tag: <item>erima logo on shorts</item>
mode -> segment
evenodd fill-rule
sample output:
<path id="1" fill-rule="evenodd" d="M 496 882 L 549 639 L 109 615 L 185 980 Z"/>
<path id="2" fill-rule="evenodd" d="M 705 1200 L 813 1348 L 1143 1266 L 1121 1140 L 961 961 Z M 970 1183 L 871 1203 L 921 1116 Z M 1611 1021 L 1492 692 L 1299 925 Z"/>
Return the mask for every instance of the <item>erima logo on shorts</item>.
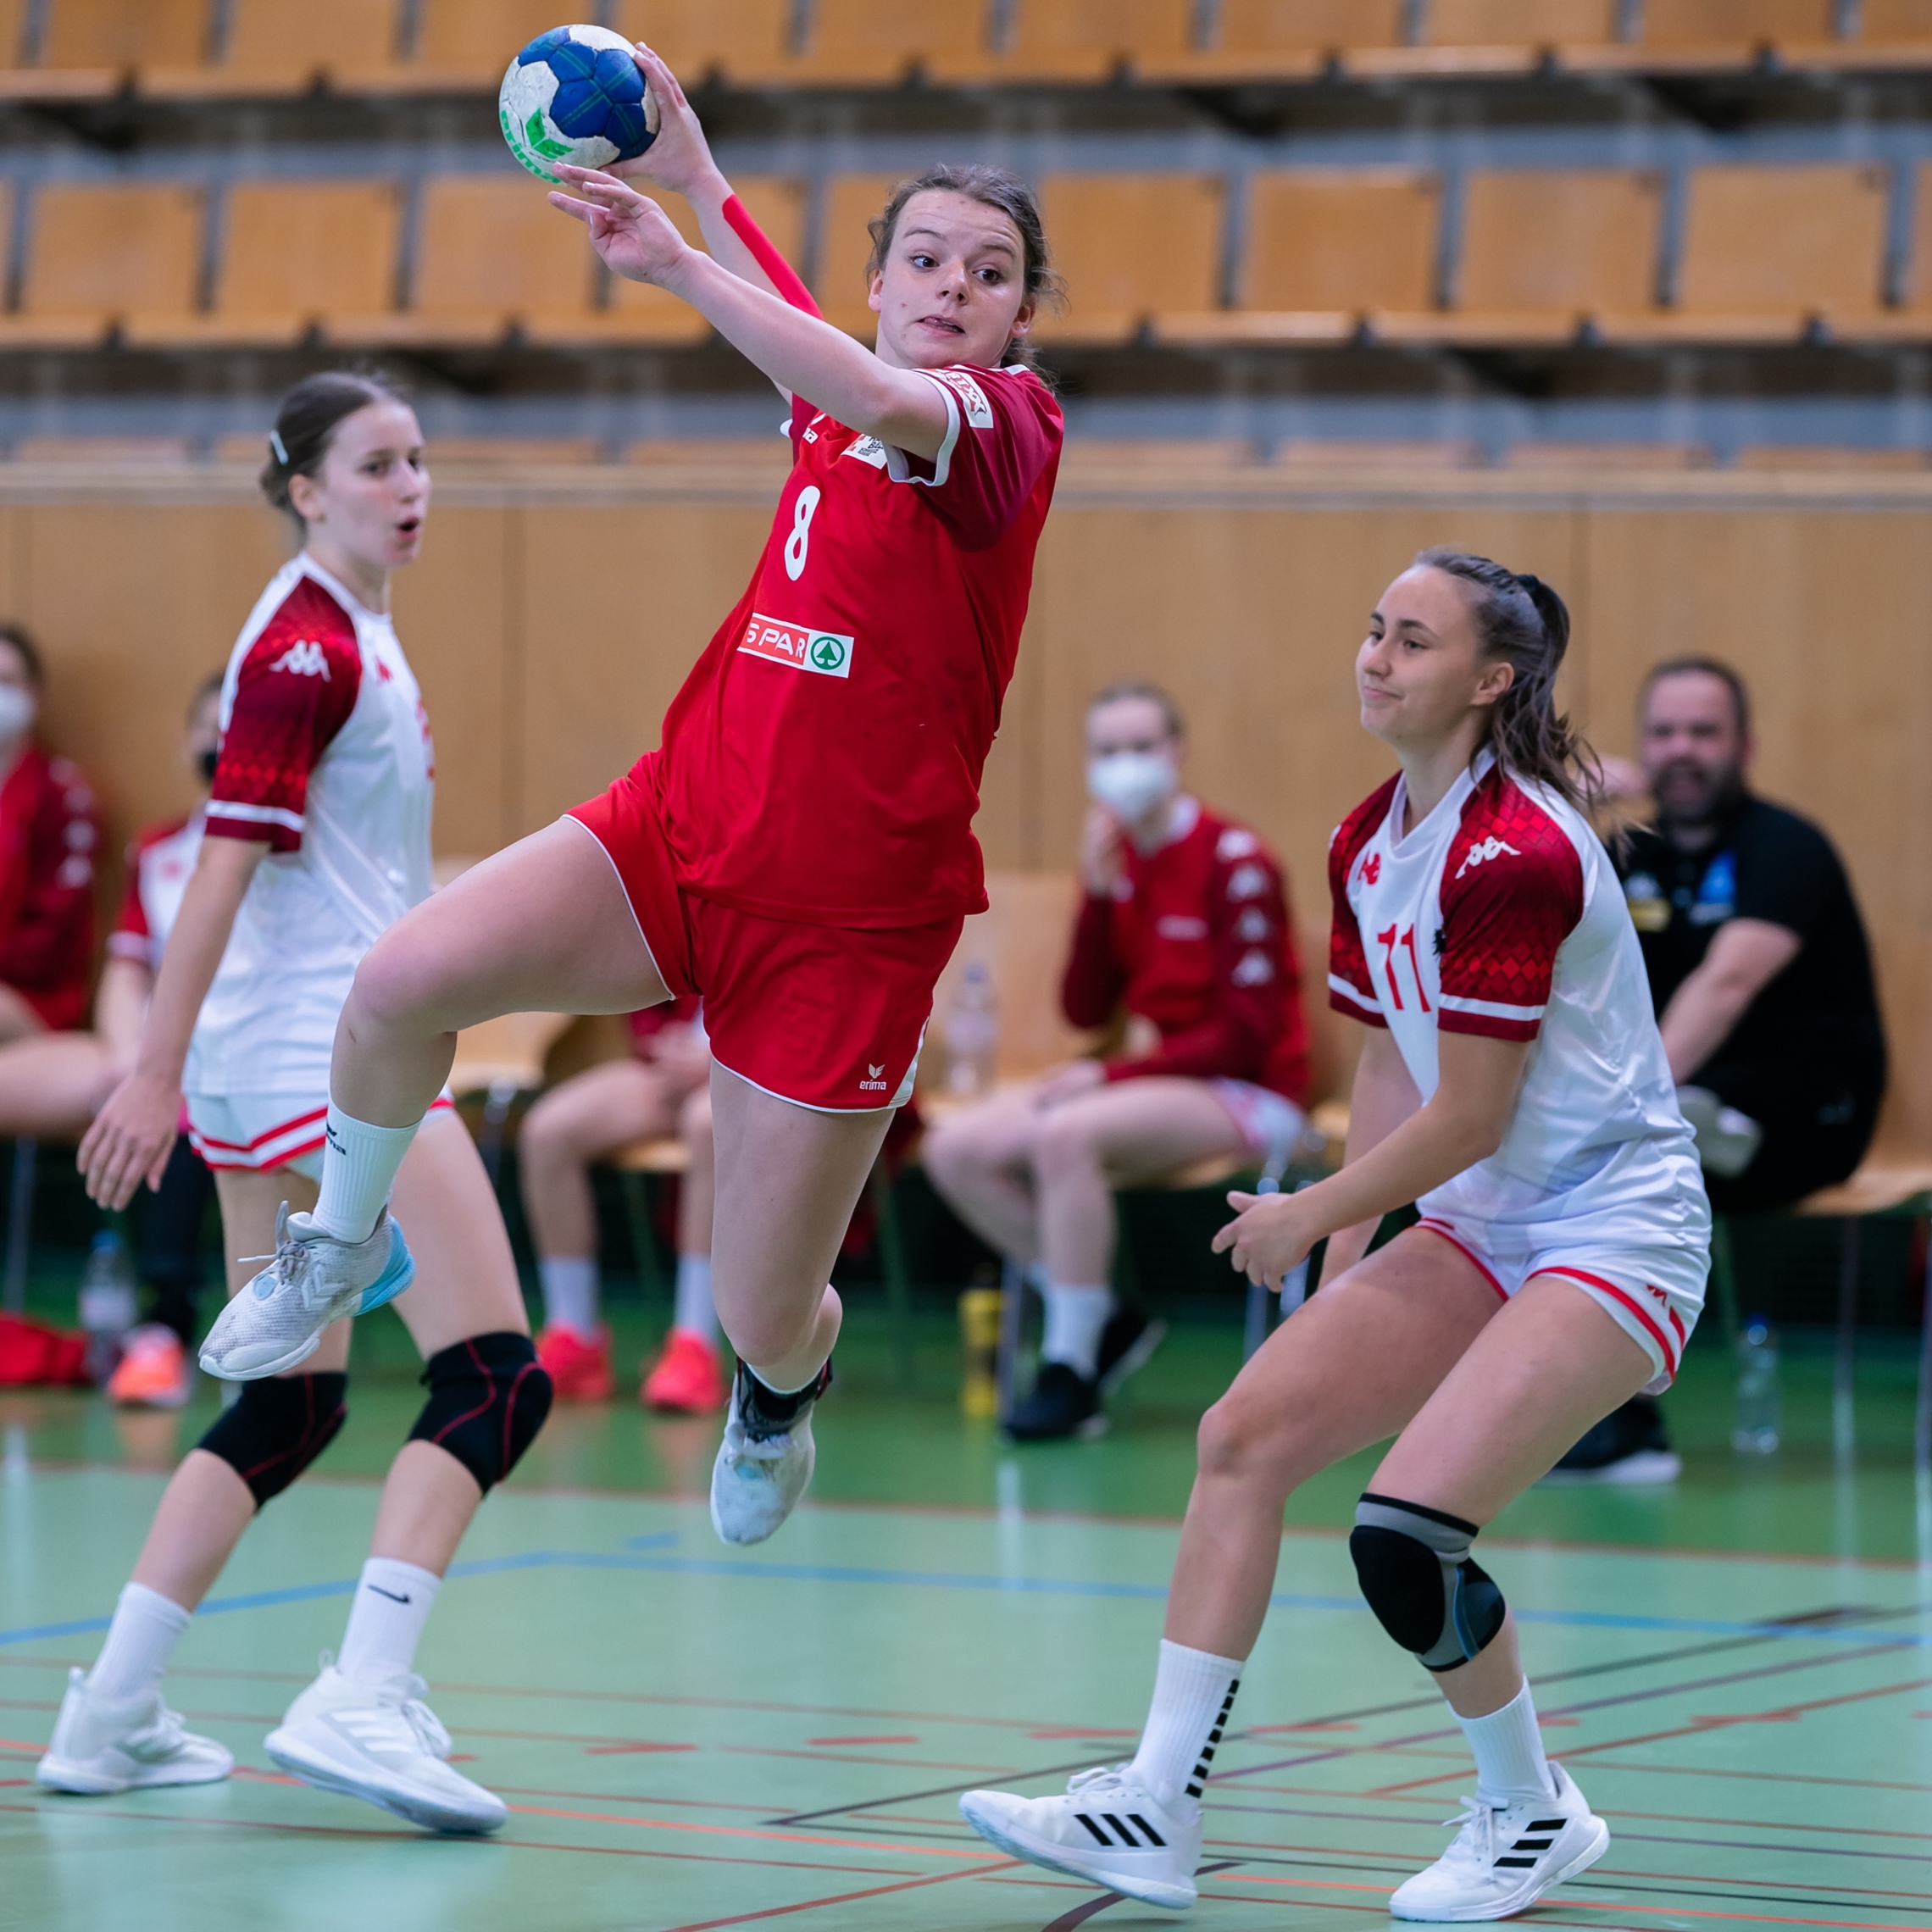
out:
<path id="1" fill-rule="evenodd" d="M 854 647 L 854 638 L 754 613 L 739 648 L 742 652 L 796 669 L 841 679 L 849 677 Z"/>
<path id="2" fill-rule="evenodd" d="M 858 1085 L 862 1091 L 886 1091 L 888 1083 L 882 1076 L 886 1070 L 883 1064 L 874 1064 L 868 1063 L 867 1067 L 868 1078 L 859 1081 Z"/>

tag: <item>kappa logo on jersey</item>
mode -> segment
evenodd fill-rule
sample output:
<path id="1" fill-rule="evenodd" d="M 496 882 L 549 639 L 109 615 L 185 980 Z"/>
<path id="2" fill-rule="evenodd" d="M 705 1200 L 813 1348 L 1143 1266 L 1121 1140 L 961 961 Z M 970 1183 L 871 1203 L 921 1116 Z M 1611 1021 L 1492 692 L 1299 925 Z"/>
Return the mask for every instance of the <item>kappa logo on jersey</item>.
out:
<path id="1" fill-rule="evenodd" d="M 949 369 L 930 372 L 952 391 L 964 404 L 966 424 L 976 430 L 991 430 L 995 425 L 994 414 L 984 391 L 972 376 L 961 369 Z"/>
<path id="2" fill-rule="evenodd" d="M 868 435 L 862 435 L 842 454 L 852 458 L 880 470 L 886 469 L 888 459 L 886 447 L 879 438 Z"/>
<path id="3" fill-rule="evenodd" d="M 1372 852 L 1364 856 L 1360 866 L 1357 875 L 1362 883 L 1371 887 L 1378 883 L 1381 868 L 1380 853 Z"/>
<path id="4" fill-rule="evenodd" d="M 741 652 L 796 669 L 835 678 L 849 679 L 855 641 L 852 636 L 818 630 L 811 627 L 754 613 L 739 648 Z"/>
<path id="5" fill-rule="evenodd" d="M 1474 867 L 1502 856 L 1522 856 L 1517 848 L 1491 835 L 1472 845 L 1463 863 L 1454 876 L 1458 880 Z"/>
<path id="6" fill-rule="evenodd" d="M 332 681 L 323 646 L 319 641 L 297 640 L 285 653 L 269 667 L 272 671 L 287 672 L 297 675 L 319 676 L 325 681 Z"/>

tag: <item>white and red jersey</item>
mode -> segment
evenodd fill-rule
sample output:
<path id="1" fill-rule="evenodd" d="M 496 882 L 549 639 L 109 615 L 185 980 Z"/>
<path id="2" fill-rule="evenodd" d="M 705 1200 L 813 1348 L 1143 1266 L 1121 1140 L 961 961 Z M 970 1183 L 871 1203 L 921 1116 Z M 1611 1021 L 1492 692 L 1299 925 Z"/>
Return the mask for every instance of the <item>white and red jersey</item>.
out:
<path id="1" fill-rule="evenodd" d="M 156 972 L 197 858 L 203 835 L 205 810 L 199 807 L 191 816 L 143 830 L 130 845 L 126 856 L 126 885 L 117 921 L 106 945 L 110 956 L 133 960 Z"/>
<path id="2" fill-rule="evenodd" d="M 1634 927 L 1607 853 L 1585 819 L 1554 792 L 1503 772 L 1486 750 L 1424 820 L 1402 835 L 1407 798 L 1400 775 L 1382 786 L 1335 830 L 1329 855 L 1334 910 L 1330 975 L 1330 1005 L 1355 1019 L 1389 1029 L 1424 1102 L 1438 1085 L 1438 1034 L 1464 1033 L 1533 1043 L 1512 1120 L 1498 1152 L 1423 1197 L 1423 1214 L 1494 1232 L 1496 1248 L 1523 1246 L 1522 1235 L 1560 1224 L 1563 1239 L 1702 1250 L 1709 1241 L 1709 1213 L 1693 1143 L 1677 1103 Z"/>
<path id="3" fill-rule="evenodd" d="M 970 826 L 1028 605 L 1035 549 L 1052 493 L 1062 437 L 1062 415 L 1050 391 L 1030 369 L 958 367 L 922 373 L 945 401 L 949 429 L 935 460 L 913 458 L 796 400 L 791 425 L 796 458 L 752 583 L 668 710 L 661 752 L 647 760 L 680 889 L 753 915 L 841 928 L 924 924 L 985 908 L 981 860 Z"/>
<path id="4" fill-rule="evenodd" d="M 368 609 L 304 552 L 278 570 L 244 625 L 225 675 L 220 702 L 221 747 L 206 814 L 205 836 L 268 841 L 270 850 L 253 879 L 194 1034 L 184 1084 L 191 1093 L 325 1096 L 335 1027 L 360 958 L 379 935 L 430 891 L 433 753 L 418 686 L 387 616 Z"/>

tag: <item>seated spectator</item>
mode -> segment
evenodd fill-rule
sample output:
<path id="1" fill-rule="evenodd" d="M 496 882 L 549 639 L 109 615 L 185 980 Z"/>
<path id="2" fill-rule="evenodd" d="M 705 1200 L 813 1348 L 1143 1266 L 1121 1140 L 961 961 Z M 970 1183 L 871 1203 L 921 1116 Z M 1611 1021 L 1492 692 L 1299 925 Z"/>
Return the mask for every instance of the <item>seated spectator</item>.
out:
<path id="1" fill-rule="evenodd" d="M 39 1032 L 78 1027 L 86 1013 L 92 965 L 94 856 L 98 837 L 95 797 L 86 779 L 70 761 L 48 754 L 34 736 L 44 691 L 44 673 L 37 649 L 20 625 L 0 622 L 0 1044 Z"/>
<path id="2" fill-rule="evenodd" d="M 561 1400 L 608 1402 L 615 1391 L 609 1333 L 601 1321 L 595 1208 L 588 1171 L 590 1163 L 637 1141 L 675 1135 L 683 1141 L 689 1163 L 680 1178 L 675 1308 L 672 1330 L 660 1354 L 644 1377 L 639 1399 L 651 1408 L 699 1414 L 723 1410 L 730 1393 L 720 1353 L 722 1339 L 712 1296 L 710 1257 L 713 1189 L 708 1045 L 697 999 L 679 999 L 630 1015 L 636 1058 L 597 1065 L 550 1089 L 531 1107 L 518 1141 L 523 1202 L 536 1252 L 546 1314 L 537 1351 Z"/>
<path id="3" fill-rule="evenodd" d="M 1639 757 L 1655 806 L 1653 823 L 1632 832 L 1617 863 L 1644 954 L 1663 1041 L 1685 1114 L 1695 1129 L 1713 1207 L 1719 1212 L 1779 1208 L 1851 1175 L 1863 1158 L 1874 1132 L 1886 1076 L 1885 1049 L 1867 937 L 1846 871 L 1825 833 L 1805 817 L 1754 796 L 1746 782 L 1752 755 L 1748 693 L 1735 671 L 1715 660 L 1687 658 L 1657 665 L 1646 678 L 1640 700 Z M 1602 1423 L 1558 1467 L 1574 1476 L 1652 1480 L 1677 1472 L 1654 1401 L 1641 1396 Z"/>
<path id="4" fill-rule="evenodd" d="M 1125 1019 L 1123 1047 L 1108 1058 L 1078 1060 L 1023 1088 L 997 1095 L 943 1122 L 928 1135 L 923 1159 L 935 1186 L 974 1231 L 1021 1266 L 1046 1302 L 1046 1328 L 1036 1385 L 1008 1418 L 1008 1432 L 1021 1441 L 1099 1433 L 1105 1396 L 1150 1353 L 1162 1331 L 1141 1313 L 1118 1307 L 1110 1286 L 1118 1230 L 1113 1192 L 1219 1155 L 1285 1158 L 1303 1132 L 1307 1046 L 1282 869 L 1252 832 L 1210 809 L 1180 787 L 1183 724 L 1171 698 L 1152 686 L 1124 683 L 1100 692 L 1086 713 L 1089 810 L 1080 852 L 1083 897 L 1062 992 L 1069 1022 L 1091 1029 Z"/>
<path id="5" fill-rule="evenodd" d="M 92 1031 L 35 1031 L 0 1047 L 0 1135 L 77 1141 L 100 1106 L 132 1065 L 159 958 L 199 850 L 203 809 L 198 802 L 191 814 L 141 832 L 128 852 L 125 895 L 96 992 Z M 116 1401 L 136 1406 L 173 1407 L 184 1405 L 191 1394 L 197 1295 L 202 1284 L 200 1232 L 213 1180 L 184 1135 L 177 1141 L 158 1194 L 144 1202 L 135 1259 L 149 1303 L 143 1323 L 130 1332 L 108 1388 Z M 187 715 L 181 756 L 204 798 L 219 742 L 219 677 L 197 690 Z"/>

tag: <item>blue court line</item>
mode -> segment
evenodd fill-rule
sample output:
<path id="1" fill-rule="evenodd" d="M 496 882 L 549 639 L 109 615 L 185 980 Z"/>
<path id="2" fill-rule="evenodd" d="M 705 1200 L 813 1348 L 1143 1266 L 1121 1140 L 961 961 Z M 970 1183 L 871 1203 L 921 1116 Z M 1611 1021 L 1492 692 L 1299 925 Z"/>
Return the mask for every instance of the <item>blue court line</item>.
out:
<path id="1" fill-rule="evenodd" d="M 680 1541 L 676 1532 L 630 1538 L 624 1552 L 598 1552 L 543 1550 L 453 1564 L 447 1574 L 452 1579 L 553 1568 L 909 1588 L 930 1588 L 1091 1598 L 1160 1601 L 1168 1594 L 1164 1585 L 798 1563 L 749 1563 L 734 1559 L 648 1554 Z M 1565 1627 L 1843 1643 L 1901 1648 L 1932 1647 L 1932 1631 L 1887 1633 L 1861 1624 L 1832 1627 L 1575 1610 L 1542 1610 L 1517 1607 L 1518 1621 Z M 348 1579 L 209 1600 L 201 1607 L 205 1614 L 239 1611 L 352 1594 L 358 1579 Z M 101 1631 L 110 1620 L 103 1617 L 0 1631 L 0 1646 Z M 1270 1598 L 1270 1607 L 1366 1614 L 1361 1598 L 1277 1591 Z"/>

